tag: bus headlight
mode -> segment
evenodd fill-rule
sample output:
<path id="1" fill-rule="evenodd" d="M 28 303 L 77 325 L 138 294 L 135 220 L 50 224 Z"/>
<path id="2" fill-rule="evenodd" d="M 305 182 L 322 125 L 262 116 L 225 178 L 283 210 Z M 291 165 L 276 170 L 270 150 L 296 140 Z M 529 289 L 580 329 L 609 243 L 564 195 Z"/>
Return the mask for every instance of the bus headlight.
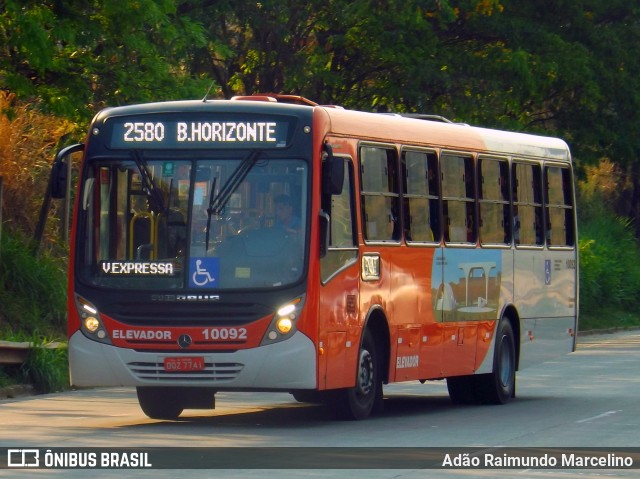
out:
<path id="1" fill-rule="evenodd" d="M 76 308 L 81 320 L 81 330 L 85 336 L 91 339 L 102 343 L 111 344 L 105 328 L 100 318 L 100 315 L 97 307 L 87 300 L 80 296 L 76 296 Z"/>
<path id="2" fill-rule="evenodd" d="M 297 320 L 302 310 L 305 298 L 301 296 L 279 308 L 278 309 L 262 341 L 261 345 L 269 344 L 281 341 L 286 339 L 295 333 Z"/>
<path id="3" fill-rule="evenodd" d="M 293 323 L 291 319 L 287 318 L 281 318 L 276 322 L 276 327 L 281 334 L 286 334 L 290 332 L 293 327 Z"/>
<path id="4" fill-rule="evenodd" d="M 87 330 L 92 333 L 95 333 L 98 329 L 100 327 L 100 323 L 96 317 L 92 316 L 88 316 L 88 317 L 84 319 L 84 325 Z"/>

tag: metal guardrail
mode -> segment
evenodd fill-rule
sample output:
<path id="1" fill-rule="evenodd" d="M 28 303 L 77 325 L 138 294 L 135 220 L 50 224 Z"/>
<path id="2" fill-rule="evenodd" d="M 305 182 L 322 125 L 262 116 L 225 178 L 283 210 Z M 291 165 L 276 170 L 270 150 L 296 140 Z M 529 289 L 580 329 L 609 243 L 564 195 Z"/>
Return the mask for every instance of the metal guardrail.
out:
<path id="1" fill-rule="evenodd" d="M 35 345 L 31 342 L 22 342 L 0 341 L 0 365 L 14 365 L 23 364 L 27 359 L 30 349 L 37 347 L 49 349 L 55 349 L 61 346 L 62 343 L 56 342 L 47 343 L 39 345 Z"/>
<path id="2" fill-rule="evenodd" d="M 20 342 L 0 341 L 0 365 L 22 364 L 26 360 L 29 350 L 32 346 L 32 343 L 28 342 Z"/>

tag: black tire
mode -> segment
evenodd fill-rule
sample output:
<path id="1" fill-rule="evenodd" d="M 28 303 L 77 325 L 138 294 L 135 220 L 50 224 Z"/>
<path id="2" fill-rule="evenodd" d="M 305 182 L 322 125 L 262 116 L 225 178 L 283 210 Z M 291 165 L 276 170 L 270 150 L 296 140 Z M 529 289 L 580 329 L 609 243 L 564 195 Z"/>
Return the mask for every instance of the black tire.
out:
<path id="1" fill-rule="evenodd" d="M 515 397 L 516 377 L 515 373 L 516 367 L 515 339 L 512 327 L 509 321 L 503 318 L 499 323 L 495 342 L 493 366 L 493 372 L 477 376 L 478 385 L 477 386 L 478 395 L 481 402 L 492 404 L 506 404 L 511 398 Z"/>
<path id="2" fill-rule="evenodd" d="M 173 388 L 161 387 L 137 387 L 136 390 L 139 404 L 142 410 L 149 418 L 156 419 L 172 420 L 178 418 L 183 411 L 184 407 L 180 398 L 179 391 Z"/>
<path id="3" fill-rule="evenodd" d="M 301 403 L 320 404 L 324 404 L 327 400 L 327 395 L 325 391 L 305 390 L 299 390 L 291 392 L 293 397 L 296 401 Z"/>
<path id="4" fill-rule="evenodd" d="M 360 420 L 369 417 L 373 411 L 378 412 L 382 410 L 383 398 L 381 367 L 375 341 L 370 331 L 366 329 L 359 352 L 359 357 L 356 375 L 356 384 L 354 388 L 338 391 L 335 405 L 338 418 L 352 420 Z"/>
<path id="5" fill-rule="evenodd" d="M 472 375 L 468 376 L 447 377 L 447 387 L 450 398 L 453 404 L 463 405 L 466 404 L 473 404 L 478 402 L 477 389 L 477 377 Z"/>

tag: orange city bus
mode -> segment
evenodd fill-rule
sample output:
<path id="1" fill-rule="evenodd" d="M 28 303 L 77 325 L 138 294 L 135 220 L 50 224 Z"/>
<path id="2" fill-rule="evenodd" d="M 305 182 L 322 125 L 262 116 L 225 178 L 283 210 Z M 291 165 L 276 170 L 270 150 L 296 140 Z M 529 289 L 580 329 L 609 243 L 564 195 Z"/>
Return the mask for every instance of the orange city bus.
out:
<path id="1" fill-rule="evenodd" d="M 57 198 L 73 152 L 83 151 L 74 212 L 69 274 L 68 327 L 71 383 L 78 386 L 135 386 L 142 411 L 151 418 L 175 418 L 188 408 L 214 408 L 216 391 L 285 391 L 299 401 L 328 402 L 342 418 L 362 419 L 381 409 L 384 383 L 446 379 L 450 398 L 457 403 L 505 403 L 515 395 L 517 369 L 575 350 L 578 303 L 577 227 L 571 156 L 566 143 L 558 139 L 472 127 L 436 118 L 359 112 L 319 105 L 297 96 L 263 95 L 222 100 L 154 103 L 104 109 L 93 119 L 86 141 L 58 152 L 52 173 L 52 192 Z"/>

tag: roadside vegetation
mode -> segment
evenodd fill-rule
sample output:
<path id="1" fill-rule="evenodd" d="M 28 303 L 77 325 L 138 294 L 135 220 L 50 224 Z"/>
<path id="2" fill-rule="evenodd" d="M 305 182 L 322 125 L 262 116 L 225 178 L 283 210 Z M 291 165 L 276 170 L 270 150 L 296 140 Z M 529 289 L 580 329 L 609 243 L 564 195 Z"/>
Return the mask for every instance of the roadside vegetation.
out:
<path id="1" fill-rule="evenodd" d="M 35 347 L 31 349 L 27 360 L 23 365 L 0 366 L 0 387 L 17 383 L 29 383 L 42 393 L 66 388 L 68 383 L 66 346 L 53 349 L 41 347 L 51 342 L 64 341 L 66 317 L 66 273 L 68 248 L 59 238 L 59 221 L 60 205 L 54 205 L 48 218 L 42 246 L 38 248 L 33 239 L 49 175 L 51 159 L 61 138 L 74 128 L 72 123 L 38 112 L 23 102 L 18 102 L 14 95 L 0 91 L 0 175 L 3 179 L 3 201 L 0 243 L 0 340 L 32 343 Z"/>
<path id="2" fill-rule="evenodd" d="M 586 168 L 584 179 L 578 183 L 578 211 L 580 246 L 580 330 L 605 330 L 640 326 L 640 313 L 637 306 L 640 295 L 640 250 L 633 222 L 629 218 L 616 215 L 616 204 L 625 200 L 629 193 L 629 187 L 618 168 L 608 160 L 604 160 L 596 167 Z"/>

